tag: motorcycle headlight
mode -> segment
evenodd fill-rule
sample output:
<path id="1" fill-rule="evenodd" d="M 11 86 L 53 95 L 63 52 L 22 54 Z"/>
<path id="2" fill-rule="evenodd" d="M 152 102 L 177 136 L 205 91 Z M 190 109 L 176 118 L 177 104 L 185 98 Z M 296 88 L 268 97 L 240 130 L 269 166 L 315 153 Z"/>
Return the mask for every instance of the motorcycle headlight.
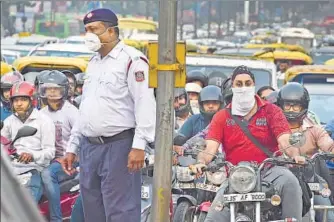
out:
<path id="1" fill-rule="evenodd" d="M 247 193 L 251 191 L 255 188 L 257 180 L 256 179 L 256 175 L 255 171 L 252 167 L 246 166 L 237 166 L 233 168 L 230 170 L 229 184 L 233 190 L 239 193 Z"/>
<path id="2" fill-rule="evenodd" d="M 220 185 L 226 180 L 227 176 L 225 169 L 226 168 L 222 168 L 218 171 L 213 173 L 209 172 L 206 173 L 207 179 L 210 182 L 215 185 Z"/>
<path id="3" fill-rule="evenodd" d="M 187 167 L 177 167 L 176 169 L 176 173 L 177 179 L 181 182 L 190 182 L 194 180 L 195 178 L 195 176 L 191 175 L 191 172 L 189 168 Z"/>

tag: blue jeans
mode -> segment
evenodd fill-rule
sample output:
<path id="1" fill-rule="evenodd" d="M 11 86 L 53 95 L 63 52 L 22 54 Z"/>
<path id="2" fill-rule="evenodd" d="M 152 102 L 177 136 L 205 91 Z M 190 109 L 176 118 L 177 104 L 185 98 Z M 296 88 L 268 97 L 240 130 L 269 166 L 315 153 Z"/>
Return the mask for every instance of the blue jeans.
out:
<path id="1" fill-rule="evenodd" d="M 41 176 L 40 172 L 36 170 L 29 171 L 32 175 L 30 179 L 30 180 L 27 185 L 25 185 L 30 191 L 31 194 L 34 200 L 38 203 L 43 193 L 43 190 Z"/>
<path id="2" fill-rule="evenodd" d="M 82 200 L 81 193 L 76 200 L 76 201 L 73 207 L 72 211 L 71 218 L 70 222 L 84 222 L 84 213 L 82 204 Z"/>
<path id="3" fill-rule="evenodd" d="M 314 205 L 320 205 L 331 206 L 331 203 L 329 198 L 322 197 L 321 195 L 314 195 Z M 334 211 L 329 210 L 327 214 L 327 222 L 334 222 Z M 316 221 L 323 221 L 323 211 L 316 211 Z M 320 182 L 320 188 L 323 189 L 324 187 Z"/>
<path id="4" fill-rule="evenodd" d="M 71 176 L 68 175 L 64 172 L 60 163 L 56 161 L 53 161 L 50 166 L 42 171 L 41 175 L 44 186 L 45 191 L 45 195 L 47 196 L 49 202 L 50 222 L 61 222 L 62 220 L 62 216 L 60 200 L 60 187 L 59 183 L 63 181 L 68 180 L 75 177 L 75 175 Z"/>

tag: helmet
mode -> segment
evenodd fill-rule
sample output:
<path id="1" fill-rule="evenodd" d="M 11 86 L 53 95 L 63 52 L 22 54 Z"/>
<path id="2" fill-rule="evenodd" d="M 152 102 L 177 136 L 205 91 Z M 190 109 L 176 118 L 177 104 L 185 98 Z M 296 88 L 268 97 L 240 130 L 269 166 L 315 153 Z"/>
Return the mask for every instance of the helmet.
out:
<path id="1" fill-rule="evenodd" d="M 84 83 L 84 81 L 85 73 L 79 73 L 75 74 L 75 75 L 77 86 L 79 85 L 83 85 Z"/>
<path id="2" fill-rule="evenodd" d="M 14 98 L 19 97 L 29 97 L 32 101 L 35 89 L 34 87 L 31 83 L 27 82 L 24 81 L 24 82 L 15 83 L 11 89 L 10 92 L 10 96 L 11 102 Z"/>
<path id="3" fill-rule="evenodd" d="M 221 91 L 221 90 L 218 86 L 210 85 L 208 86 L 203 88 L 201 92 L 200 91 L 199 100 L 200 112 L 204 115 L 209 117 L 212 118 L 215 113 L 216 112 L 206 112 L 204 109 L 203 102 L 208 101 L 216 101 L 220 102 L 221 106 L 220 108 L 222 108 L 223 104 L 223 97 Z"/>
<path id="4" fill-rule="evenodd" d="M 20 82 L 24 81 L 24 78 L 21 73 L 17 72 L 18 71 L 14 71 L 9 73 L 8 73 L 1 77 L 1 100 L 4 104 L 8 106 L 8 109 L 10 106 L 9 101 L 4 98 L 3 95 L 3 91 L 6 90 L 10 90 L 13 85 Z"/>
<path id="5" fill-rule="evenodd" d="M 299 83 L 293 82 L 287 84 L 281 88 L 278 94 L 277 102 L 279 106 L 283 111 L 288 121 L 302 121 L 303 118 L 307 115 L 310 98 L 307 90 L 304 86 Z M 287 103 L 299 104 L 302 106 L 302 110 L 299 113 L 295 112 L 285 112 L 284 109 L 284 104 Z"/>
<path id="6" fill-rule="evenodd" d="M 187 93 L 192 92 L 196 93 L 200 93 L 200 92 L 202 89 L 202 87 L 195 83 L 188 83 L 185 85 L 185 89 Z"/>
<path id="7" fill-rule="evenodd" d="M 203 87 L 207 86 L 208 82 L 208 76 L 206 74 L 199 70 L 194 70 L 192 71 L 191 71 L 187 73 L 187 77 L 186 81 L 187 83 L 195 81 L 200 81 L 202 83 Z"/>
<path id="8" fill-rule="evenodd" d="M 219 87 L 221 87 L 224 81 L 227 77 L 225 74 L 219 71 L 214 71 L 209 74 L 208 86 L 209 85 L 215 85 Z"/>
<path id="9" fill-rule="evenodd" d="M 9 89 L 16 83 L 24 81 L 24 78 L 22 74 L 17 71 L 15 71 L 7 73 L 1 77 L 1 89 Z"/>
<path id="10" fill-rule="evenodd" d="M 188 95 L 185 89 L 183 88 L 175 88 L 174 91 L 174 97 L 175 99 L 180 97 L 183 96 L 185 97 L 186 103 L 175 109 L 175 112 L 176 116 L 181 116 L 186 113 L 190 112 L 191 109 L 190 106 Z"/>
<path id="11" fill-rule="evenodd" d="M 49 98 L 49 97 L 53 99 L 66 99 L 68 94 L 69 87 L 69 83 L 67 78 L 66 75 L 59 71 L 55 70 L 50 71 L 48 70 L 49 71 L 44 71 L 40 78 L 38 83 L 39 95 L 42 98 Z M 59 88 L 60 90 L 60 94 L 58 95 L 46 95 L 46 90 L 49 88 Z"/>
<path id="12" fill-rule="evenodd" d="M 232 86 L 232 80 L 230 76 L 229 78 L 228 78 L 223 82 L 222 89 L 222 93 L 224 97 L 225 106 L 226 105 L 228 104 L 231 103 L 233 95 Z"/>
<path id="13" fill-rule="evenodd" d="M 278 91 L 274 91 L 272 92 L 265 98 L 267 102 L 268 101 L 270 103 L 277 105 L 278 95 Z"/>

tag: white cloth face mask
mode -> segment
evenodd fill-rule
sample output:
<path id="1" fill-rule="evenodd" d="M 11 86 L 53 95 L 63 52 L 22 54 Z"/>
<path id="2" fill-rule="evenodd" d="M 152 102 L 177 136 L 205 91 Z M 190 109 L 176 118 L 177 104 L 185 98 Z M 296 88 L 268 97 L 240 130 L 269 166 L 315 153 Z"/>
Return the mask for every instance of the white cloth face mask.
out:
<path id="1" fill-rule="evenodd" d="M 251 87 L 232 88 L 233 93 L 232 102 L 232 115 L 245 116 L 249 113 L 254 106 L 256 101 L 255 98 L 255 88 L 254 86 L 252 87 Z"/>

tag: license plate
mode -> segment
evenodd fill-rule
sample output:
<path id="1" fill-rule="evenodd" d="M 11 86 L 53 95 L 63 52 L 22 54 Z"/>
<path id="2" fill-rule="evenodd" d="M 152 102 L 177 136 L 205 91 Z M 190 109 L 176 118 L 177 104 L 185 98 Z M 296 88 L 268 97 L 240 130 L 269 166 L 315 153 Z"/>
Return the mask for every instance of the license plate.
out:
<path id="1" fill-rule="evenodd" d="M 219 187 L 214 185 L 209 184 L 197 183 L 196 184 L 196 188 L 207 191 L 216 192 L 219 190 Z"/>
<path id="2" fill-rule="evenodd" d="M 320 191 L 320 184 L 318 183 L 308 183 L 308 185 L 311 191 Z"/>
<path id="3" fill-rule="evenodd" d="M 179 183 L 178 186 L 180 189 L 194 189 L 195 188 L 195 184 L 193 183 Z"/>
<path id="4" fill-rule="evenodd" d="M 148 186 L 142 186 L 141 189 L 141 198 L 144 199 L 149 199 L 150 191 Z"/>
<path id="5" fill-rule="evenodd" d="M 264 201 L 266 198 L 266 194 L 261 192 L 256 192 L 258 193 L 239 194 L 224 194 L 224 202 L 228 203 L 233 202 L 242 202 L 259 201 Z"/>
<path id="6" fill-rule="evenodd" d="M 28 172 L 30 173 L 27 173 L 20 175 L 17 176 L 19 181 L 22 185 L 27 185 L 29 182 L 32 176 L 32 173 Z"/>

